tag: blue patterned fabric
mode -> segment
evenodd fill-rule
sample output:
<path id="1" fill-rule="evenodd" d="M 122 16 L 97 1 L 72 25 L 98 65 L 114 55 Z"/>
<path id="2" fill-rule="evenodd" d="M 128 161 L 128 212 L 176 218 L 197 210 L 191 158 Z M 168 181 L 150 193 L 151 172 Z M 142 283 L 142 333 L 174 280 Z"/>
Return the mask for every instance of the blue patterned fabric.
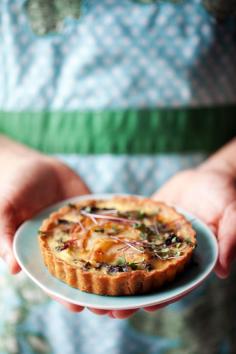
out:
<path id="1" fill-rule="evenodd" d="M 33 32 L 35 18 L 30 15 L 26 0 L 0 0 L 0 110 L 31 111 L 56 110 L 63 111 L 123 108 L 201 106 L 236 102 L 236 58 L 235 24 L 229 21 L 220 25 L 203 7 L 200 0 L 184 0 L 179 4 L 156 2 L 145 5 L 131 0 L 85 0 L 81 2 L 81 13 L 79 17 L 68 14 L 56 21 L 56 29 L 38 34 Z M 213 277 L 183 300 L 153 314 L 139 312 L 128 320 L 120 321 L 94 315 L 86 310 L 80 314 L 71 314 L 57 303 L 52 301 L 22 274 L 15 277 L 8 275 L 4 265 L 0 262 L 0 354 L 50 354 L 107 354 L 234 354 L 236 350 L 235 294 L 235 269 L 229 279 L 223 282 Z M 94 192 L 122 192 L 149 195 L 168 178 L 179 170 L 201 163 L 203 155 L 183 156 L 113 156 L 109 155 L 87 156 L 66 155 L 59 157 L 81 174 Z M 40 0 L 33 0 L 36 7 L 44 2 Z M 70 0 L 69 4 L 80 0 Z"/>
<path id="2" fill-rule="evenodd" d="M 235 102 L 236 96 L 236 46 L 235 35 L 236 23 L 229 20 L 220 24 L 206 11 L 200 0 L 184 0 L 177 4 L 169 2 L 156 1 L 145 4 L 130 0 L 81 0 L 81 15 L 70 13 L 62 13 L 62 18 L 56 19 L 56 29 L 47 33 L 47 29 L 42 28 L 43 35 L 35 34 L 32 29 L 39 16 L 50 19 L 46 5 L 55 3 L 55 8 L 60 7 L 63 1 L 55 0 L 49 2 L 40 0 L 1 0 L 0 5 L 0 109 L 9 110 L 92 110 L 118 108 L 167 107 L 200 106 Z M 68 7 L 76 4 L 80 0 L 70 0 Z M 32 5 L 30 13 L 26 5 L 29 1 Z M 56 16 L 54 6 L 51 15 L 52 19 Z"/>
<path id="3" fill-rule="evenodd" d="M 41 290 L 22 274 L 13 277 L 7 274 L 4 265 L 0 262 L 0 354 L 33 354 L 37 353 L 46 354 L 104 354 L 108 353 L 119 354 L 234 354 L 236 346 L 235 337 L 236 324 L 235 319 L 235 282 L 236 274 L 233 270 L 231 277 L 225 281 L 221 281 L 213 276 L 199 288 L 180 301 L 166 308 L 152 314 L 140 311 L 128 320 L 115 320 L 105 316 L 97 316 L 86 310 L 79 314 L 70 313 L 59 304 L 50 300 Z M 83 176 L 95 193 L 115 192 L 137 193 L 147 195 L 151 194 L 168 178 L 181 169 L 197 165 L 202 161 L 204 155 L 181 156 L 125 156 L 92 156 L 60 155 L 59 158 Z"/>

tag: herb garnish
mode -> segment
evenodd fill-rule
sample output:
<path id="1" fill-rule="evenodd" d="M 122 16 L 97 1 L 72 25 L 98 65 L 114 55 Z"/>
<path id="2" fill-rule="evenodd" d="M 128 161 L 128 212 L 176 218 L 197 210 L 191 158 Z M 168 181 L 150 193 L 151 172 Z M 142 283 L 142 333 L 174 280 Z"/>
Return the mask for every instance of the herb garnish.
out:
<path id="1" fill-rule="evenodd" d="M 157 235 L 151 228 L 147 226 L 143 223 L 135 223 L 134 226 L 134 228 L 140 231 L 140 235 L 142 239 L 151 241 L 152 237 Z"/>
<path id="2" fill-rule="evenodd" d="M 44 231 L 38 230 L 38 234 L 42 236 L 48 236 L 49 234 L 49 232 L 48 231 Z"/>

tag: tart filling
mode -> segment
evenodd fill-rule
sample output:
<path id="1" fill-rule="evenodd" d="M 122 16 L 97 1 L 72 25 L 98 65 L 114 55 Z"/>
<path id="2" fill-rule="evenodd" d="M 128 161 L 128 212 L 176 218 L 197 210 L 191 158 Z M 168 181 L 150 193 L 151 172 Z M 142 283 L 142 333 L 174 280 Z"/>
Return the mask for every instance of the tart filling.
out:
<path id="1" fill-rule="evenodd" d="M 175 273 L 178 273 L 178 262 L 182 267 L 189 260 L 196 245 L 195 232 L 185 218 L 173 209 L 163 204 L 146 199 L 142 199 L 131 197 L 117 197 L 109 200 L 91 200 L 69 205 L 52 214 L 43 224 L 39 231 L 41 249 L 43 253 L 45 263 L 53 274 L 65 281 L 68 275 L 57 276 L 55 262 L 66 265 L 68 269 L 72 269 L 81 274 L 88 273 L 93 274 L 93 282 L 99 277 L 117 278 L 122 274 L 128 276 L 135 274 L 146 274 L 156 272 L 163 277 L 162 273 L 176 265 Z M 69 284 L 82 290 L 91 291 L 80 287 L 79 281 L 75 284 Z M 50 267 L 50 254 L 53 259 L 54 265 Z M 108 290 L 101 292 L 95 292 L 110 294 Z"/>

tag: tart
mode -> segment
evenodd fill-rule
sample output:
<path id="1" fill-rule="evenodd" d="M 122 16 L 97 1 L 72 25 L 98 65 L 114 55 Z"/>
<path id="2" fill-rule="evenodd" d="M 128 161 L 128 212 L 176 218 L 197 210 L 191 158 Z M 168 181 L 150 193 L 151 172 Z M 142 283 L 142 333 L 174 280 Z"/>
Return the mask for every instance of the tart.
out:
<path id="1" fill-rule="evenodd" d="M 74 204 L 68 204 L 50 215 L 43 223 L 39 231 L 39 243 L 44 262 L 50 273 L 57 278 L 69 285 L 82 291 L 96 294 L 120 296 L 153 292 L 167 282 L 171 281 L 182 271 L 191 258 L 196 244 L 196 234 L 190 223 L 186 220 L 184 216 L 166 204 L 149 199 L 127 196 L 101 200 L 102 199 L 84 200 Z"/>

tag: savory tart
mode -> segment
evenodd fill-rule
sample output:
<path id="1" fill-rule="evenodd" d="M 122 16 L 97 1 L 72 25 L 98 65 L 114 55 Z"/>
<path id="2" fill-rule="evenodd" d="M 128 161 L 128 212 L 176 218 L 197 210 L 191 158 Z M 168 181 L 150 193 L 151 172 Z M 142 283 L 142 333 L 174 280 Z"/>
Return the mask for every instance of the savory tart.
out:
<path id="1" fill-rule="evenodd" d="M 192 256 L 196 243 L 196 234 L 191 225 L 185 218 L 173 208 L 150 199 L 128 196 L 101 200 L 88 200 L 68 205 L 53 213 L 43 223 L 39 231 L 39 242 L 45 265 L 51 274 L 71 286 L 87 292 L 106 295 L 127 295 L 151 292 L 160 287 L 165 283 L 173 280 L 177 273 L 181 272 Z"/>

